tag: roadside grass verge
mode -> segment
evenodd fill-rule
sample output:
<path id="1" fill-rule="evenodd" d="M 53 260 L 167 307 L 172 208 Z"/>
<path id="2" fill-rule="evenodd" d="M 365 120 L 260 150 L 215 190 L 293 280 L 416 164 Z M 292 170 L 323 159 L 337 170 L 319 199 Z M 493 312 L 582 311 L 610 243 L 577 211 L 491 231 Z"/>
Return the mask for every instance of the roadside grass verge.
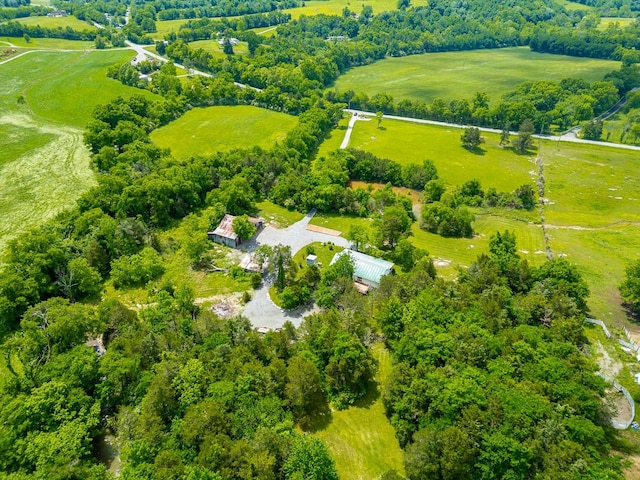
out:
<path id="1" fill-rule="evenodd" d="M 216 107 L 196 108 L 169 124 L 152 132 L 151 137 L 152 141 L 162 148 L 169 148 L 177 159 L 185 160 L 196 155 L 207 156 L 219 151 L 256 146 L 269 148 L 286 137 L 287 132 L 295 127 L 297 121 L 296 117 L 251 106 L 214 106 Z"/>
<path id="2" fill-rule="evenodd" d="M 334 88 L 340 91 L 352 90 L 366 93 L 370 96 L 377 93 L 386 93 L 392 95 L 396 101 L 406 99 L 429 102 L 438 97 L 448 101 L 454 99 L 471 98 L 475 92 L 486 92 L 494 102 L 518 84 L 528 80 L 550 80 L 559 81 L 565 78 L 582 78 L 590 82 L 603 79 L 604 75 L 619 68 L 620 62 L 532 52 L 527 46 L 508 48 L 439 53 L 430 53 L 383 59 L 372 64 L 351 69 L 337 79 Z"/>
<path id="3" fill-rule="evenodd" d="M 331 412 L 331 417 L 326 427 L 312 433 L 326 444 L 335 462 L 340 479 L 345 480 L 364 480 L 377 479 L 391 469 L 404 476 L 403 453 L 396 438 L 395 433 L 385 414 L 381 396 L 382 387 L 388 380 L 392 370 L 392 358 L 382 344 L 376 344 L 371 350 L 378 363 L 378 369 L 375 379 L 375 387 L 371 388 L 366 397 L 354 406 L 342 411 Z"/>

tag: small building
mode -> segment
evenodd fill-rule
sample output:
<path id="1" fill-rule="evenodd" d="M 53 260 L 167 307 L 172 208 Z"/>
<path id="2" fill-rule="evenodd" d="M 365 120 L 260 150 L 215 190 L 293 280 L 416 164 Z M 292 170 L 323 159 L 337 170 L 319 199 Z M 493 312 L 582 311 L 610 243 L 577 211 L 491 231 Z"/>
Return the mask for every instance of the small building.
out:
<path id="1" fill-rule="evenodd" d="M 233 46 L 237 46 L 239 44 L 239 40 L 236 38 L 230 37 L 229 39 L 228 37 L 229 44 Z M 219 46 L 224 46 L 224 42 L 228 39 L 224 38 L 218 41 Z"/>
<path id="2" fill-rule="evenodd" d="M 344 255 L 350 256 L 353 261 L 354 269 L 353 280 L 358 284 L 373 288 L 378 288 L 382 277 L 393 272 L 394 264 L 385 260 L 351 250 L 345 249 L 334 256 L 330 264 L 335 263 L 338 259 Z"/>
<path id="3" fill-rule="evenodd" d="M 236 248 L 242 243 L 242 239 L 237 236 L 233 230 L 233 222 L 236 217 L 232 215 L 226 214 L 223 218 L 218 226 L 215 230 L 208 232 L 208 238 L 214 242 L 228 246 L 232 248 Z M 264 228 L 264 219 L 262 218 L 248 217 L 248 219 L 256 228 L 257 233 Z"/>
<path id="4" fill-rule="evenodd" d="M 263 268 L 261 266 L 256 260 L 252 253 L 246 253 L 242 258 L 238 266 L 248 272 L 262 273 Z"/>
<path id="5" fill-rule="evenodd" d="M 313 265 L 317 264 L 317 256 L 312 254 L 309 254 L 306 258 L 306 264 L 309 265 Z"/>

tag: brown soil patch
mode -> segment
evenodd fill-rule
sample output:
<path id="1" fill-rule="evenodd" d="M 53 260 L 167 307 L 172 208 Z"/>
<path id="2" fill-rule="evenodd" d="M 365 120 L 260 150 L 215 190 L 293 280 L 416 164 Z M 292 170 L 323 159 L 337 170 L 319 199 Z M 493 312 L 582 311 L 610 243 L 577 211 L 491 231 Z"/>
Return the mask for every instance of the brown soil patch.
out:
<path id="1" fill-rule="evenodd" d="M 319 226 L 308 224 L 305 228 L 310 231 L 321 233 L 333 236 L 337 236 L 336 237 L 341 235 L 341 231 L 331 229 Z"/>

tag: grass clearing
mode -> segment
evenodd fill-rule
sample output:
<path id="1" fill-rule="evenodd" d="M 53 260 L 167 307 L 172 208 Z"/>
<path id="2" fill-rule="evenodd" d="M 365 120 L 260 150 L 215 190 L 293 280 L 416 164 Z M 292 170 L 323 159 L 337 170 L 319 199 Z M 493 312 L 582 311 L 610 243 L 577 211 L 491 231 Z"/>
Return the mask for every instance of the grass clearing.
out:
<path id="1" fill-rule="evenodd" d="M 297 121 L 296 117 L 251 106 L 214 106 L 216 107 L 195 108 L 173 122 L 152 132 L 151 137 L 154 143 L 163 148 L 170 148 L 174 156 L 179 159 L 185 160 L 195 155 L 209 155 L 219 151 L 256 146 L 267 148 L 284 139 L 288 131 L 295 127 Z"/>
<path id="2" fill-rule="evenodd" d="M 177 20 L 157 21 L 156 26 L 157 31 L 151 34 L 154 40 L 161 40 L 165 38 L 165 36 L 172 32 L 176 32 L 177 33 L 181 26 L 189 21 L 189 19 L 175 19 Z"/>
<path id="3" fill-rule="evenodd" d="M 499 134 L 483 133 L 486 142 L 481 145 L 482 154 L 473 153 L 462 147 L 460 140 L 462 129 L 419 124 L 384 119 L 379 129 L 375 121 L 359 121 L 355 124 L 349 146 L 371 152 L 378 156 L 394 160 L 403 165 L 414 163 L 420 164 L 426 159 L 432 160 L 438 169 L 439 176 L 452 185 L 458 185 L 477 177 L 485 188 L 494 187 L 500 191 L 511 192 L 521 185 L 533 182 L 536 173 L 534 161 L 528 155 L 517 155 L 512 150 L 499 147 Z"/>
<path id="4" fill-rule="evenodd" d="M 90 119 L 94 108 L 99 104 L 105 103 L 119 96 L 129 96 L 136 94 L 159 100 L 161 97 L 147 91 L 123 85 L 119 81 L 105 77 L 108 66 L 128 61 L 135 56 L 134 52 L 126 50 L 113 50 L 87 53 L 79 57 L 67 58 L 65 53 L 59 53 L 60 63 L 54 75 L 39 78 L 31 84 L 26 96 L 30 106 L 35 114 L 48 120 L 72 125 L 82 129 Z"/>
<path id="5" fill-rule="evenodd" d="M 204 50 L 212 54 L 216 57 L 221 58 L 226 58 L 227 55 L 223 52 L 223 47 L 219 45 L 217 40 L 200 40 L 189 43 L 189 47 L 194 50 L 199 48 Z M 248 53 L 248 46 L 247 42 L 240 41 L 237 45 L 233 46 L 234 55 L 243 55 Z"/>
<path id="6" fill-rule="evenodd" d="M 54 28 L 52 29 L 60 28 L 64 29 L 70 27 L 71 29 L 80 31 L 85 30 L 89 30 L 93 31 L 97 29 L 95 26 L 79 19 L 73 16 L 61 17 L 33 16 L 15 19 L 15 21 L 25 25 L 36 26 L 40 26 L 44 28 Z"/>
<path id="7" fill-rule="evenodd" d="M 344 8 L 347 7 L 351 11 L 359 14 L 364 6 L 372 6 L 374 14 L 378 14 L 387 11 L 397 10 L 397 0 L 368 0 L 352 4 L 349 0 L 312 0 L 304 2 L 304 6 L 284 10 L 284 12 L 290 13 L 293 19 L 297 19 L 302 15 L 311 16 L 321 14 L 341 16 Z M 428 4 L 428 0 L 415 0 L 411 2 L 411 6 L 423 6 Z"/>
<path id="8" fill-rule="evenodd" d="M 353 225 L 361 225 L 366 227 L 370 227 L 372 222 L 371 219 L 352 216 L 346 216 L 335 213 L 318 213 L 311 219 L 310 224 L 335 230 L 341 231 L 343 237 L 345 236 L 352 224 Z"/>
<path id="9" fill-rule="evenodd" d="M 545 209 L 546 219 L 549 224 L 585 227 L 601 227 L 608 226 L 621 222 L 640 222 L 640 178 L 637 174 L 639 156 L 637 152 L 596 145 L 582 145 L 553 142 L 543 142 L 542 153 L 544 161 L 545 195 L 551 203 Z"/>
<path id="10" fill-rule="evenodd" d="M 259 209 L 258 216 L 263 218 L 269 222 L 276 223 L 278 228 L 285 228 L 303 219 L 305 214 L 295 211 L 291 211 L 286 209 L 267 200 L 266 200 L 255 205 Z"/>
<path id="11" fill-rule="evenodd" d="M 611 25 L 617 25 L 622 28 L 626 27 L 632 24 L 637 18 L 623 17 L 602 17 L 599 25 L 598 26 L 599 29 L 604 31 Z"/>
<path id="12" fill-rule="evenodd" d="M 587 12 L 591 11 L 595 9 L 595 7 L 575 2 L 568 0 L 558 0 L 558 3 L 562 5 L 567 11 L 572 11 L 581 10 Z"/>
<path id="13" fill-rule="evenodd" d="M 54 38 L 31 38 L 31 42 L 26 42 L 23 37 L 0 37 L 1 42 L 19 47 L 33 49 L 51 49 L 74 50 L 86 50 L 95 49 L 95 44 L 91 41 L 70 40 Z"/>
<path id="14" fill-rule="evenodd" d="M 569 77 L 582 78 L 590 82 L 603 79 L 604 75 L 619 68 L 620 62 L 532 52 L 527 46 L 509 48 L 458 52 L 432 53 L 383 59 L 370 65 L 353 68 L 337 79 L 335 89 L 342 91 L 352 89 L 357 92 L 365 92 L 370 96 L 376 93 L 388 93 L 397 100 L 408 99 L 429 102 L 438 97 L 447 100 L 458 98 L 471 98 L 475 92 L 486 92 L 494 102 L 518 84 L 528 80 L 559 80 Z"/>
<path id="15" fill-rule="evenodd" d="M 336 463 L 339 478 L 343 480 L 368 480 L 380 478 L 386 472 L 393 470 L 404 476 L 403 454 L 395 435 L 394 430 L 385 415 L 381 395 L 382 386 L 387 382 L 392 370 L 392 358 L 382 344 L 376 344 L 371 350 L 378 363 L 378 370 L 375 378 L 376 388 L 371 390 L 365 398 L 352 407 L 345 410 L 332 412 L 328 425 L 323 429 L 315 431 L 313 434 L 324 441 Z"/>

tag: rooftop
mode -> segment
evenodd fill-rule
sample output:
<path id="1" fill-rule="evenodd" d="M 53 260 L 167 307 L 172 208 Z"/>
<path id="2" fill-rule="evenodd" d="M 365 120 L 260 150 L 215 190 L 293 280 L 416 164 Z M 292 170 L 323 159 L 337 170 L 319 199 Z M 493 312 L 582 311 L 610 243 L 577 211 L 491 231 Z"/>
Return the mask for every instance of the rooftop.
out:
<path id="1" fill-rule="evenodd" d="M 395 265 L 391 262 L 358 252 L 346 249 L 336 254 L 332 259 L 331 264 L 335 263 L 342 255 L 348 255 L 353 259 L 354 265 L 354 276 L 359 277 L 378 283 L 383 276 L 389 274 Z"/>

